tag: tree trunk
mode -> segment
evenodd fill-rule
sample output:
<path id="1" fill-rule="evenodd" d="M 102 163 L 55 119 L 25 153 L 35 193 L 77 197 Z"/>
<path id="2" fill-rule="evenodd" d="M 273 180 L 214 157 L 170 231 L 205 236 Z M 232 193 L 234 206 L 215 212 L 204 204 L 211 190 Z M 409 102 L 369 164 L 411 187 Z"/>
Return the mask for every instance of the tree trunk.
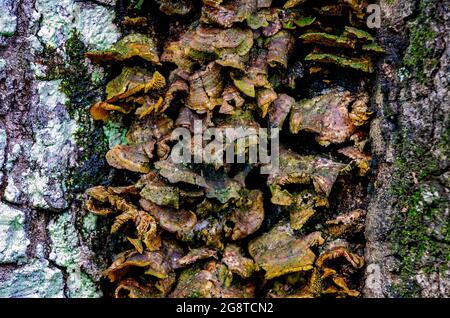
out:
<path id="1" fill-rule="evenodd" d="M 377 112 L 377 119 L 372 123 L 371 132 L 374 154 L 378 163 L 366 224 L 366 248 L 365 257 L 367 262 L 365 292 L 365 297 L 448 297 L 450 293 L 449 257 L 450 253 L 449 221 L 450 185 L 449 158 L 449 120 L 450 108 L 449 79 L 449 1 L 437 1 L 427 0 L 409 1 L 382 2 L 382 28 L 377 32 L 383 46 L 387 49 L 387 54 L 379 63 L 375 90 L 373 94 L 373 105 Z"/>
<path id="2" fill-rule="evenodd" d="M 114 251 L 106 222 L 82 210 L 82 194 L 87 187 L 99 184 L 113 174 L 103 157 L 110 143 L 121 137 L 121 127 L 97 125 L 90 119 L 88 109 L 92 103 L 101 99 L 108 74 L 84 58 L 85 51 L 106 49 L 122 36 L 115 18 L 121 7 L 113 0 L 79 1 L 71 0 L 0 0 L 0 272 L 0 297 L 102 297 L 101 272 Z M 378 62 L 376 83 L 372 96 L 372 104 L 377 116 L 371 124 L 372 151 L 376 168 L 369 188 L 370 202 L 366 223 L 366 273 L 363 288 L 365 297 L 450 297 L 450 272 L 448 268 L 450 252 L 449 220 L 450 184 L 449 159 L 449 60 L 450 4 L 448 0 L 381 0 L 382 24 L 377 32 L 379 41 L 387 52 Z"/>
<path id="3" fill-rule="evenodd" d="M 0 162 L 2 166 L 1 179 L 0 230 L 0 297 L 97 297 L 102 295 L 98 283 L 107 258 L 103 244 L 108 230 L 98 222 L 95 216 L 86 214 L 81 208 L 80 197 L 83 191 L 109 172 L 104 160 L 105 143 L 101 127 L 94 125 L 88 115 L 87 106 L 101 97 L 105 74 L 101 68 L 92 66 L 83 56 L 86 50 L 104 49 L 115 43 L 121 34 L 115 23 L 114 1 L 83 2 L 70 0 L 57 1 L 43 0 L 1 0 L 0 6 Z"/>

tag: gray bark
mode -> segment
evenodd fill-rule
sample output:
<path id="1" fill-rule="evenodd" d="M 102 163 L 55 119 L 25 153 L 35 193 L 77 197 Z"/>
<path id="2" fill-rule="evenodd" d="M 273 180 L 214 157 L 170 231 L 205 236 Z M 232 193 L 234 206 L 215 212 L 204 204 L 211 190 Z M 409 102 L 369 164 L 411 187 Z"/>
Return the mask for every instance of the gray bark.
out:
<path id="1" fill-rule="evenodd" d="M 91 145 L 85 142 L 99 134 L 98 129 L 86 115 L 86 103 L 75 100 L 75 88 L 67 87 L 74 83 L 73 76 L 79 76 L 74 80 L 84 84 L 85 94 L 89 94 L 91 100 L 101 98 L 101 85 L 104 74 L 103 70 L 93 66 L 81 56 L 72 56 L 81 45 L 88 49 L 103 49 L 113 44 L 120 36 L 119 30 L 113 22 L 115 15 L 113 1 L 78 2 L 71 0 L 56 1 L 50 0 L 22 0 L 18 1 L 2 0 L 0 4 L 0 162 L 1 166 L 0 241 L 0 297 L 97 297 L 102 295 L 98 283 L 106 258 L 104 249 L 95 247 L 101 245 L 107 231 L 98 226 L 95 216 L 86 214 L 80 207 L 81 192 L 76 183 L 83 181 L 83 186 L 88 186 L 96 180 L 81 180 L 79 171 L 84 169 L 82 161 L 92 160 Z M 90 168 L 101 171 L 101 164 Z M 82 74 L 83 67 L 90 71 Z M 72 65 L 80 59 L 82 64 Z"/>
<path id="2" fill-rule="evenodd" d="M 378 163 L 366 224 L 365 234 L 367 242 L 365 255 L 367 263 L 365 290 L 365 297 L 448 297 L 450 293 L 449 257 L 450 253 L 449 220 L 449 129 L 450 100 L 449 87 L 449 1 L 410 1 L 395 1 L 391 6 L 382 1 L 383 23 L 378 35 L 381 42 L 388 50 L 386 56 L 379 62 L 375 90 L 373 96 L 373 105 L 377 113 L 377 119 L 372 123 L 371 132 L 373 151 Z"/>

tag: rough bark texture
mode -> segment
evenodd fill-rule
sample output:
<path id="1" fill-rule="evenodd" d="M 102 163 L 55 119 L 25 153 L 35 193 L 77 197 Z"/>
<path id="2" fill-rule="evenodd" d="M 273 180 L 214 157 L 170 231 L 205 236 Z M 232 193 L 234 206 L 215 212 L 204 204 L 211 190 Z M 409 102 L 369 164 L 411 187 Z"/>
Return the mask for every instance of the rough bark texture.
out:
<path id="1" fill-rule="evenodd" d="M 373 152 L 377 160 L 377 170 L 366 223 L 366 256 L 367 263 L 365 297 L 448 297 L 450 293 L 450 274 L 448 266 L 450 261 L 449 210 L 450 199 L 449 194 L 450 179 L 449 166 L 449 116 L 450 110 L 449 87 L 449 30 L 450 23 L 449 1 L 418 0 L 397 1 L 382 1 L 382 27 L 378 33 L 380 41 L 387 49 L 387 54 L 379 63 L 376 87 L 373 97 L 373 105 L 377 112 L 377 118 L 373 123 L 371 129 Z"/>
<path id="2" fill-rule="evenodd" d="M 0 0 L 0 274 L 0 297 L 101 297 L 100 275 L 109 258 L 109 250 L 104 248 L 108 233 L 107 226 L 81 209 L 79 197 L 84 189 L 105 179 L 110 173 L 103 159 L 106 149 L 121 139 L 121 127 L 94 125 L 87 115 L 87 106 L 100 99 L 106 75 L 102 69 L 91 65 L 83 56 L 84 50 L 107 48 L 121 36 L 115 22 L 115 1 L 35 0 Z M 372 124 L 371 130 L 375 168 L 366 228 L 366 266 L 365 297 L 401 297 L 410 296 L 437 297 L 450 295 L 449 248 L 449 111 L 449 0 L 392 0 L 382 2 L 382 27 L 378 32 L 379 39 L 388 52 L 379 63 L 373 102 L 377 117 Z"/>
<path id="3" fill-rule="evenodd" d="M 96 177 L 109 172 L 102 159 L 105 143 L 102 130 L 94 125 L 87 115 L 87 106 L 101 96 L 104 73 L 102 69 L 91 66 L 82 53 L 87 49 L 104 49 L 119 39 L 120 33 L 113 21 L 115 16 L 113 1 L 31 0 L 0 0 L 0 162 L 1 166 L 0 241 L 0 297 L 96 297 L 102 295 L 97 283 L 106 258 L 101 239 L 108 232 L 97 225 L 96 217 L 83 213 L 78 199 L 83 189 L 95 182 Z"/>

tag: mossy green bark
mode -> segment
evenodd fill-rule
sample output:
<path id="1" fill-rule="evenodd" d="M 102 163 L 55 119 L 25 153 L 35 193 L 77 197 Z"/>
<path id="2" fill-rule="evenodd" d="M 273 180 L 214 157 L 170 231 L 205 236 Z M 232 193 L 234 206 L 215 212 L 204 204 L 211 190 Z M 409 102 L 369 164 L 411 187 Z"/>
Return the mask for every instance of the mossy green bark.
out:
<path id="1" fill-rule="evenodd" d="M 449 269 L 450 259 L 450 218 L 444 216 L 449 204 L 445 191 L 438 191 L 441 187 L 436 184 L 436 178 L 440 173 L 439 163 L 425 145 L 421 145 L 411 142 L 406 131 L 404 131 L 398 135 L 396 144 L 398 153 L 395 163 L 395 168 L 393 192 L 398 201 L 398 207 L 401 213 L 396 216 L 393 223 L 397 225 L 390 235 L 394 245 L 394 251 L 400 259 L 400 283 L 393 286 L 395 294 L 400 297 L 416 297 L 420 296 L 421 287 L 417 283 L 416 276 L 418 272 L 422 271 L 426 273 L 437 272 L 443 275 Z M 441 139 L 439 147 L 445 156 L 450 156 L 449 139 L 450 131 Z"/>
<path id="2" fill-rule="evenodd" d="M 87 51 L 87 48 L 81 39 L 79 32 L 73 29 L 71 35 L 66 44 L 66 48 L 67 61 L 64 67 L 63 74 L 63 78 L 60 89 L 65 93 L 68 98 L 66 106 L 70 116 L 77 121 L 78 128 L 74 135 L 75 142 L 79 147 L 81 151 L 81 156 L 78 160 L 80 164 L 78 167 L 72 170 L 71 175 L 68 181 L 68 186 L 76 192 L 80 192 L 100 180 L 108 171 L 104 157 L 104 153 L 108 150 L 109 136 L 106 137 L 99 124 L 96 123 L 90 118 L 89 111 L 90 106 L 96 101 L 96 96 L 101 95 L 101 89 L 103 82 L 96 77 L 92 77 L 84 55 Z"/>
<path id="3" fill-rule="evenodd" d="M 432 7 L 433 5 L 431 0 L 421 0 L 419 3 L 419 11 L 418 15 L 410 24 L 410 45 L 403 60 L 403 65 L 411 71 L 415 70 L 417 79 L 423 84 L 428 80 L 426 74 L 435 69 L 438 64 L 438 60 L 433 57 L 433 49 L 427 46 L 427 43 L 436 39 L 438 34 L 431 29 L 430 22 L 432 18 L 428 12 Z"/>

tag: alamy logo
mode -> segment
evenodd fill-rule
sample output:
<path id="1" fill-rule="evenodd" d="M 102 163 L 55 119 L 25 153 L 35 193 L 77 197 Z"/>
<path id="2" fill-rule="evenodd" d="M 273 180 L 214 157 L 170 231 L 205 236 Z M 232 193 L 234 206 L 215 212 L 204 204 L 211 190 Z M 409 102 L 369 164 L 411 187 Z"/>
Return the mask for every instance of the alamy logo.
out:
<path id="1" fill-rule="evenodd" d="M 270 174 L 277 171 L 279 167 L 279 128 L 244 128 L 242 127 L 210 128 L 203 130 L 202 120 L 195 120 L 193 125 L 194 129 L 194 134 L 192 135 L 190 130 L 186 128 L 177 128 L 172 132 L 171 139 L 178 141 L 171 151 L 171 160 L 175 163 L 205 163 L 220 166 L 225 163 L 229 164 L 238 163 L 261 164 L 261 174 Z"/>

